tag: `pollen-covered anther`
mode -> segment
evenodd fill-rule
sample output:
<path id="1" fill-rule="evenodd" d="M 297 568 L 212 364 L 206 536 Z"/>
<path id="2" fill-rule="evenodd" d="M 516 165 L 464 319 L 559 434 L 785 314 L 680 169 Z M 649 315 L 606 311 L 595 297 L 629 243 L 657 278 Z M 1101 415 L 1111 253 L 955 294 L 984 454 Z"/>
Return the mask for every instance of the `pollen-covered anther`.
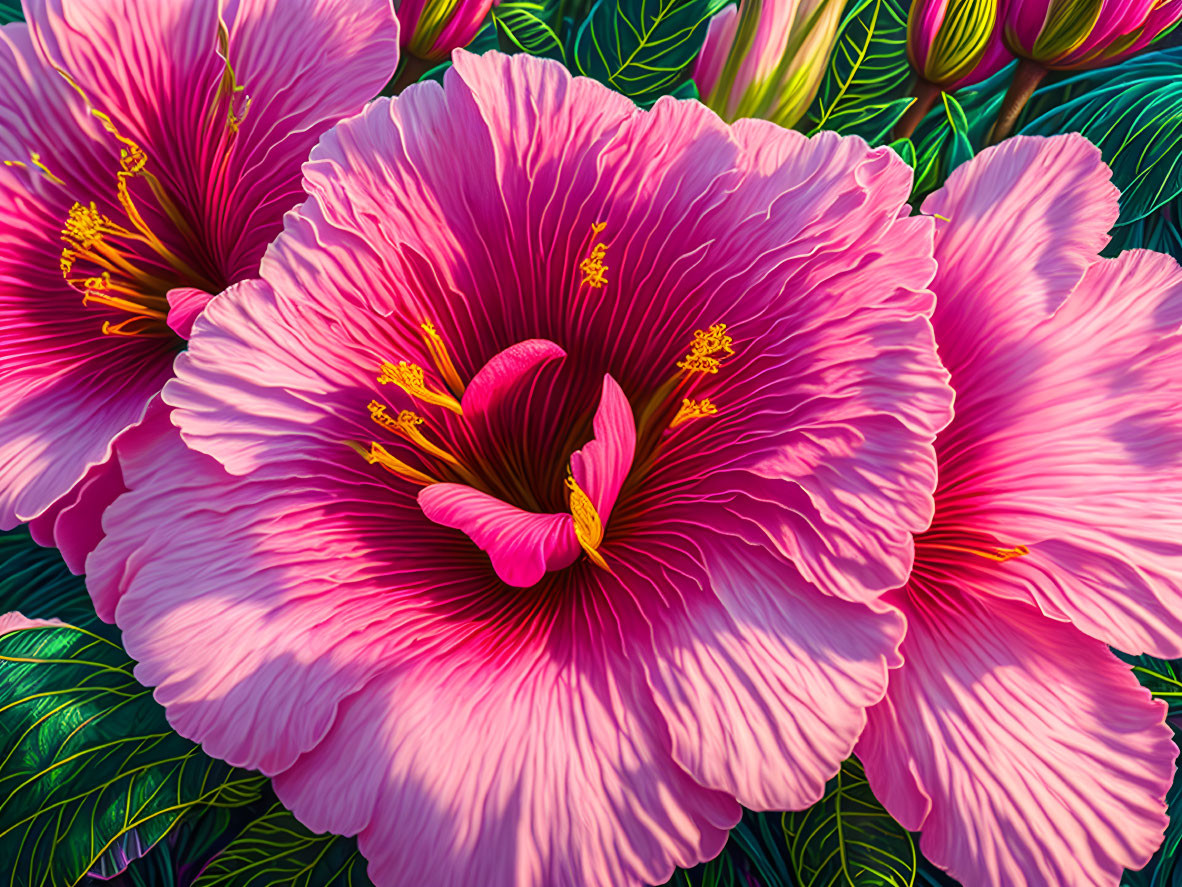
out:
<path id="1" fill-rule="evenodd" d="M 430 485 L 438 482 L 436 479 L 396 458 L 378 443 L 372 442 L 368 449 L 360 443 L 346 440 L 346 444 L 357 452 L 370 464 L 377 464 L 393 474 L 421 485 Z"/>
<path id="2" fill-rule="evenodd" d="M 384 384 L 395 384 L 417 400 L 446 408 L 458 414 L 462 414 L 461 404 L 453 397 L 426 387 L 423 367 L 400 360 L 397 366 L 391 362 L 382 362 L 377 382 Z"/>
<path id="3" fill-rule="evenodd" d="M 105 235 L 113 232 L 115 227 L 109 218 L 97 210 L 96 204 L 92 201 L 88 206 L 75 201 L 70 211 L 61 233 L 63 238 L 77 250 L 86 251 L 100 243 Z M 68 250 L 63 250 L 63 262 L 65 261 Z"/>
<path id="4" fill-rule="evenodd" d="M 450 354 L 442 338 L 438 333 L 433 323 L 425 320 L 421 325 L 424 341 L 430 356 L 446 385 L 457 398 L 463 395 L 465 387 L 451 359 Z"/>
<path id="5" fill-rule="evenodd" d="M 388 414 L 386 405 L 374 400 L 369 403 L 368 408 L 372 419 L 383 428 L 403 437 L 424 451 L 452 465 L 459 466 L 459 461 L 450 453 L 428 440 L 418 428 L 425 422 L 423 418 L 412 411 L 402 409 L 395 418 Z"/>
<path id="6" fill-rule="evenodd" d="M 733 355 L 732 338 L 726 334 L 726 323 L 715 323 L 707 330 L 696 330 L 690 345 L 690 351 L 682 361 L 676 365 L 687 372 L 718 373 L 721 360 L 714 355 Z"/>
<path id="7" fill-rule="evenodd" d="M 684 398 L 681 406 L 669 426 L 676 427 L 691 420 L 708 416 L 714 415 L 719 411 L 709 398 L 704 398 L 699 401 L 688 398 Z"/>
<path id="8" fill-rule="evenodd" d="M 603 538 L 603 528 L 601 519 L 593 503 L 571 475 L 566 478 L 566 485 L 570 492 L 570 509 L 574 523 L 576 538 L 589 559 L 598 566 L 610 572 L 610 568 L 598 550 Z"/>
<path id="9" fill-rule="evenodd" d="M 595 239 L 606 226 L 606 222 L 592 224 L 592 241 L 594 245 L 586 258 L 581 261 L 579 268 L 583 275 L 582 284 L 597 288 L 603 287 L 607 282 L 605 275 L 608 268 L 603 261 L 608 247 L 601 243 L 594 243 Z"/>

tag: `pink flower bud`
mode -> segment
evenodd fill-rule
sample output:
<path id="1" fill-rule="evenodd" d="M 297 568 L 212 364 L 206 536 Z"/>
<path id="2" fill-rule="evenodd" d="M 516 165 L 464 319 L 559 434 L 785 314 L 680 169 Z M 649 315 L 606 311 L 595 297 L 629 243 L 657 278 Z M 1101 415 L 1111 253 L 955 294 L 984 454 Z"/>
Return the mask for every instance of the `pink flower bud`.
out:
<path id="1" fill-rule="evenodd" d="M 1001 0 L 1005 44 L 1012 53 L 1050 69 L 1080 69 L 1104 66 L 1141 50 L 1166 29 L 1182 19 L 1182 0 Z"/>

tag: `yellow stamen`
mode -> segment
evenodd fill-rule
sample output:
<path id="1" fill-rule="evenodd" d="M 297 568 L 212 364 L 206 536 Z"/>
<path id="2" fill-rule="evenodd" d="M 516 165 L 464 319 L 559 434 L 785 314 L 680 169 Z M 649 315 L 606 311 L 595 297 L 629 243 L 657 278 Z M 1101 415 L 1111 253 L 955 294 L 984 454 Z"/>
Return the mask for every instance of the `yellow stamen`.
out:
<path id="1" fill-rule="evenodd" d="M 346 440 L 346 444 L 356 451 L 370 464 L 377 464 L 394 474 L 418 484 L 429 485 L 438 482 L 434 478 L 410 466 L 393 456 L 378 443 L 373 442 L 368 450 L 358 442 Z"/>
<path id="2" fill-rule="evenodd" d="M 700 401 L 684 398 L 678 412 L 670 424 L 670 427 L 675 427 L 688 421 L 716 414 L 719 410 L 708 398 L 704 398 Z"/>
<path id="3" fill-rule="evenodd" d="M 720 365 L 720 360 L 712 355 L 718 354 L 733 355 L 732 338 L 726 335 L 726 323 L 715 323 L 707 330 L 696 330 L 690 345 L 690 351 L 683 360 L 676 365 L 687 372 L 717 373 Z"/>
<path id="4" fill-rule="evenodd" d="M 566 485 L 570 491 L 570 508 L 573 519 L 577 539 L 590 560 L 598 566 L 610 572 L 610 568 L 598 550 L 603 538 L 603 529 L 601 520 L 594 505 L 572 476 L 567 476 Z"/>
<path id="5" fill-rule="evenodd" d="M 107 335 L 166 338 L 174 335 L 166 326 L 162 326 L 158 320 L 146 317 L 135 316 L 116 324 L 112 324 L 108 321 L 104 321 L 102 328 L 102 334 Z"/>
<path id="6" fill-rule="evenodd" d="M 450 464 L 458 466 L 459 462 L 452 454 L 436 445 L 426 438 L 418 428 L 425 420 L 410 410 L 401 410 L 395 418 L 387 414 L 385 405 L 375 400 L 369 403 L 368 407 L 372 420 L 387 430 L 402 436 L 428 453 Z"/>
<path id="7" fill-rule="evenodd" d="M 42 161 L 40 155 L 34 152 L 30 155 L 31 163 L 36 167 L 51 181 L 59 185 L 63 185 L 66 183 L 61 178 L 54 175 Z"/>
<path id="8" fill-rule="evenodd" d="M 461 405 L 456 399 L 446 394 L 429 389 L 425 385 L 423 368 L 417 365 L 401 361 L 396 365 L 390 362 L 384 362 L 380 367 L 380 374 L 377 378 L 378 382 L 383 384 L 392 383 L 397 385 L 413 397 L 421 401 L 440 406 L 462 415 Z"/>
<path id="9" fill-rule="evenodd" d="M 594 245 L 588 256 L 580 263 L 579 267 L 583 274 L 582 284 L 597 288 L 603 287 L 607 282 L 604 272 L 609 268 L 602 262 L 608 248 L 603 244 L 594 242 L 606 226 L 606 222 L 600 222 L 592 225 L 591 241 Z"/>
<path id="10" fill-rule="evenodd" d="M 98 211 L 94 201 L 87 205 L 75 202 L 70 210 L 61 234 L 76 250 L 83 251 L 89 250 L 100 242 L 106 234 L 115 233 L 117 229 L 110 219 Z M 70 250 L 63 250 L 63 260 L 65 255 Z"/>
<path id="11" fill-rule="evenodd" d="M 424 321 L 421 326 L 425 343 L 432 360 L 448 387 L 457 398 L 463 395 L 465 387 L 451 359 L 445 344 L 435 328 L 434 324 L 429 321 Z"/>
<path id="12" fill-rule="evenodd" d="M 1021 545 L 1011 548 L 998 548 L 991 551 L 966 546 L 925 542 L 921 544 L 929 548 L 953 551 L 973 554 L 999 563 L 1003 563 L 1016 558 L 1027 555 L 1031 552 L 1027 546 Z"/>

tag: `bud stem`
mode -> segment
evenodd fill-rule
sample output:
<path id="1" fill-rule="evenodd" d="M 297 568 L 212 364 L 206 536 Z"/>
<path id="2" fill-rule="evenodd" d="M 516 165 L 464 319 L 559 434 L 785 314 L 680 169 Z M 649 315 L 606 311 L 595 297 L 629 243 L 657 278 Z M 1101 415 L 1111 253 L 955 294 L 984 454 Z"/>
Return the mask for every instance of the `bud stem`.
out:
<path id="1" fill-rule="evenodd" d="M 1021 112 L 1036 89 L 1048 72 L 1038 63 L 1028 59 L 1021 58 L 987 141 L 990 145 L 995 144 L 1008 136 L 1012 131 Z"/>
<path id="2" fill-rule="evenodd" d="M 897 123 L 893 131 L 893 139 L 909 138 L 940 97 L 943 91 L 940 87 L 932 83 L 921 76 L 917 76 L 912 92 L 915 99 Z"/>

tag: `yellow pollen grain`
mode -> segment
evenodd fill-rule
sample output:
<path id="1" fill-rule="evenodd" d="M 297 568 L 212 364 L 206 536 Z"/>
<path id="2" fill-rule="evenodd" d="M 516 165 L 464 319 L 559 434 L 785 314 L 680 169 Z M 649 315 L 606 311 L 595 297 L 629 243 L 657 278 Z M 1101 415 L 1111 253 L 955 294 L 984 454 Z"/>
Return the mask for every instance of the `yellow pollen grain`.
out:
<path id="1" fill-rule="evenodd" d="M 566 485 L 570 492 L 570 507 L 577 539 L 590 560 L 598 566 L 610 572 L 610 568 L 598 550 L 603 538 L 603 529 L 602 522 L 594 505 L 572 476 L 567 476 Z"/>
<path id="2" fill-rule="evenodd" d="M 377 464 L 394 474 L 405 479 L 421 485 L 430 485 L 437 482 L 434 478 L 406 464 L 392 455 L 378 443 L 373 442 L 368 450 L 362 445 L 354 441 L 346 441 L 346 444 L 357 452 L 370 464 Z"/>
<path id="3" fill-rule="evenodd" d="M 592 241 L 594 245 L 587 257 L 580 262 L 579 268 L 583 275 L 582 284 L 597 288 L 601 288 L 608 282 L 604 274 L 608 269 L 603 260 L 606 254 L 607 248 L 604 244 L 594 242 L 596 237 L 601 233 L 606 226 L 606 222 L 600 222 L 592 225 Z"/>
<path id="4" fill-rule="evenodd" d="M 732 338 L 726 334 L 726 323 L 715 323 L 707 330 L 698 330 L 694 333 L 689 352 L 683 360 L 676 365 L 687 372 L 717 373 L 720 366 L 720 359 L 714 356 L 718 354 L 733 355 Z"/>
<path id="5" fill-rule="evenodd" d="M 670 427 L 675 427 L 688 421 L 716 414 L 719 410 L 708 398 L 704 398 L 700 401 L 688 398 L 684 398 L 678 412 L 670 424 Z"/>
<path id="6" fill-rule="evenodd" d="M 425 344 L 429 354 L 438 371 L 453 394 L 458 398 L 463 395 L 465 387 L 452 361 L 448 350 L 442 338 L 438 333 L 433 323 L 425 320 L 421 325 Z"/>
<path id="7" fill-rule="evenodd" d="M 455 398 L 441 392 L 434 391 L 426 386 L 422 366 L 401 361 L 396 365 L 388 361 L 381 364 L 377 381 L 382 384 L 393 383 L 418 400 L 440 406 L 462 415 L 461 405 Z"/>

